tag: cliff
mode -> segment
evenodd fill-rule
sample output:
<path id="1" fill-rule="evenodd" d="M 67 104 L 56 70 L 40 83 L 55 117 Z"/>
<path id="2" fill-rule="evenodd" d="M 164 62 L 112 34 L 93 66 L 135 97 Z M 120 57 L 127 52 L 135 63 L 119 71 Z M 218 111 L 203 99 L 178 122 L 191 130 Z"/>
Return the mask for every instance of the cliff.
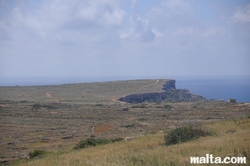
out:
<path id="1" fill-rule="evenodd" d="M 164 90 L 164 92 L 158 93 L 150 93 L 134 94 L 128 95 L 119 99 L 121 101 L 123 101 L 129 103 L 133 103 L 152 102 L 162 102 L 160 101 L 169 102 L 182 102 L 201 101 L 206 101 L 206 98 L 202 96 L 193 94 L 188 90 L 186 89 L 176 89 L 175 82 L 175 80 L 168 80 L 163 86 L 162 90 Z"/>
<path id="2" fill-rule="evenodd" d="M 162 90 L 176 89 L 175 82 L 177 81 L 173 80 L 170 80 L 166 82 L 163 86 Z"/>

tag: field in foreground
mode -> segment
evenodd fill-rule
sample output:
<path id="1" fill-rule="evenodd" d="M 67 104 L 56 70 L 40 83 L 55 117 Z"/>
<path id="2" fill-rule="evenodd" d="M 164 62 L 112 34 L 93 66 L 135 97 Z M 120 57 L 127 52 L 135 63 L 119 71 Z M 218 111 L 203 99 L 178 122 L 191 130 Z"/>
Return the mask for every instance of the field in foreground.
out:
<path id="1" fill-rule="evenodd" d="M 203 137 L 189 142 L 168 146 L 163 145 L 164 141 L 164 134 L 162 133 L 145 135 L 126 142 L 120 142 L 88 148 L 80 150 L 74 150 L 61 154 L 60 152 L 56 152 L 49 154 L 43 158 L 29 161 L 20 162 L 15 165 L 29 166 L 33 165 L 40 166 L 52 166 L 63 165 L 67 166 L 90 165 L 96 166 L 99 165 L 115 165 L 120 166 L 139 165 L 143 166 L 162 165 L 190 165 L 190 160 L 188 159 L 192 156 L 204 156 L 207 154 L 213 154 L 213 156 L 226 157 L 247 157 L 247 164 L 250 164 L 250 118 L 246 119 L 236 120 L 229 120 L 218 122 L 211 122 L 203 124 L 202 128 L 215 132 L 212 136 Z"/>
<path id="2" fill-rule="evenodd" d="M 0 87 L 0 163 L 4 163 L 15 160 L 22 159 L 27 159 L 29 152 L 40 149 L 51 152 L 60 152 L 71 151 L 76 144 L 81 140 L 87 139 L 91 137 L 100 138 L 111 139 L 131 137 L 137 137 L 141 135 L 147 135 L 139 139 L 161 139 L 157 144 L 158 146 L 164 136 L 160 134 L 150 135 L 150 133 L 156 133 L 183 125 L 190 124 L 195 124 L 210 123 L 227 120 L 237 120 L 250 116 L 250 103 L 229 103 L 217 101 L 197 102 L 158 102 L 130 103 L 121 102 L 118 99 L 129 94 L 139 93 L 162 92 L 162 85 L 168 80 L 132 80 L 130 81 L 121 81 L 97 83 L 69 84 L 65 85 L 19 87 L 21 86 L 9 87 Z M 126 144 L 128 153 L 130 148 L 130 144 Z M 127 161 L 123 158 L 124 154 L 117 158 Z M 119 143 L 106 146 L 121 145 Z M 139 156 L 143 153 L 139 150 L 138 154 Z M 119 147 L 112 150 L 119 151 Z M 228 129 L 228 131 L 232 130 L 232 134 L 235 129 Z M 241 137 L 239 134 L 234 137 Z M 77 164 L 77 160 L 72 160 Z M 107 160 L 111 157 L 107 156 Z"/>

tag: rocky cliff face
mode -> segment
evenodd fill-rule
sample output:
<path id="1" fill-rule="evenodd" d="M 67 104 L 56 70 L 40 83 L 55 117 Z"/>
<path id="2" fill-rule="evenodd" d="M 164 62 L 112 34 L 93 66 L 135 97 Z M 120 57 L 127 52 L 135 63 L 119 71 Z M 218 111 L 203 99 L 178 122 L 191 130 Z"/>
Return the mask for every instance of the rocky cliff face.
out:
<path id="1" fill-rule="evenodd" d="M 150 93 L 136 94 L 132 94 L 119 99 L 121 101 L 123 101 L 129 103 L 133 103 L 152 102 L 159 102 L 163 101 L 168 102 L 179 102 L 198 101 L 206 101 L 206 98 L 202 96 L 193 94 L 188 90 L 186 89 L 176 89 L 175 82 L 175 80 L 169 80 L 164 84 L 162 89 L 166 91 L 159 93 Z"/>
<path id="2" fill-rule="evenodd" d="M 162 90 L 175 89 L 176 89 L 175 82 L 177 81 L 173 80 L 170 80 L 166 82 L 163 86 Z"/>

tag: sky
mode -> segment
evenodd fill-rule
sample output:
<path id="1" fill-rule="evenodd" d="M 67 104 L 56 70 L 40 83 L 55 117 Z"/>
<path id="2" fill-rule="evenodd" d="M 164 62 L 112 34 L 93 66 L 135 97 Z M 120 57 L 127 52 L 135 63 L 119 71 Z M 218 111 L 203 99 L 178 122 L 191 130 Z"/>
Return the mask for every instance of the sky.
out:
<path id="1" fill-rule="evenodd" d="M 145 77 L 178 76 L 236 76 L 245 75 L 250 76 L 250 0 L 244 0 L 69 0 L 0 0 L 0 77 L 57 77 L 61 76 L 88 77 L 111 77 L 115 76 L 124 77 Z"/>

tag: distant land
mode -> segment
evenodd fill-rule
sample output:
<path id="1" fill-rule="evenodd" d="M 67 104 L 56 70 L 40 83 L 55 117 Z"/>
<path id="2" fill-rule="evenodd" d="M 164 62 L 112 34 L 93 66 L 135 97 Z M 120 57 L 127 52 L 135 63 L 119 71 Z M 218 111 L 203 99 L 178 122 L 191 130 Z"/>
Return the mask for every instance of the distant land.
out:
<path id="1" fill-rule="evenodd" d="M 206 101 L 206 98 L 202 96 L 193 94 L 188 90 L 186 89 L 176 89 L 175 80 L 167 80 L 163 86 L 162 88 L 163 92 L 159 93 L 154 92 L 152 93 L 131 94 L 121 98 L 118 100 L 130 103 L 134 103 L 153 102 L 185 102 L 190 101 L 188 102 L 202 101 Z M 159 80 L 158 79 L 155 83 L 155 84 L 158 83 Z"/>
<path id="2" fill-rule="evenodd" d="M 140 80 L 130 80 L 101 82 L 85 83 L 64 84 L 58 85 L 51 85 L 29 86 L 4 86 L 0 87 L 1 94 L 0 99 L 1 100 L 19 101 L 20 100 L 25 101 L 44 102 L 48 101 L 61 102 L 66 102 L 89 103 L 95 102 L 104 103 L 117 101 L 118 102 L 138 103 L 147 102 L 172 102 L 195 101 L 206 101 L 206 98 L 199 95 L 192 94 L 189 90 L 185 89 L 176 89 L 175 82 L 177 81 L 170 79 L 142 79 Z"/>
<path id="3" fill-rule="evenodd" d="M 222 100 L 226 101 L 230 98 L 235 98 L 239 102 L 250 102 L 250 76 L 235 76 L 207 77 L 203 76 L 199 77 L 177 76 L 173 77 L 165 76 L 137 77 L 133 76 L 121 77 L 122 76 L 112 77 L 101 76 L 99 77 L 94 76 L 92 77 L 69 77 L 64 76 L 60 77 L 0 77 L 0 86 L 28 86 L 37 85 L 35 86 L 44 85 L 56 85 L 76 83 L 84 83 L 99 82 L 130 80 L 142 79 L 146 78 L 151 79 L 170 78 L 174 78 L 176 81 L 176 89 L 187 89 L 194 94 L 200 95 L 206 97 L 206 99 L 211 100 L 209 99 Z"/>

